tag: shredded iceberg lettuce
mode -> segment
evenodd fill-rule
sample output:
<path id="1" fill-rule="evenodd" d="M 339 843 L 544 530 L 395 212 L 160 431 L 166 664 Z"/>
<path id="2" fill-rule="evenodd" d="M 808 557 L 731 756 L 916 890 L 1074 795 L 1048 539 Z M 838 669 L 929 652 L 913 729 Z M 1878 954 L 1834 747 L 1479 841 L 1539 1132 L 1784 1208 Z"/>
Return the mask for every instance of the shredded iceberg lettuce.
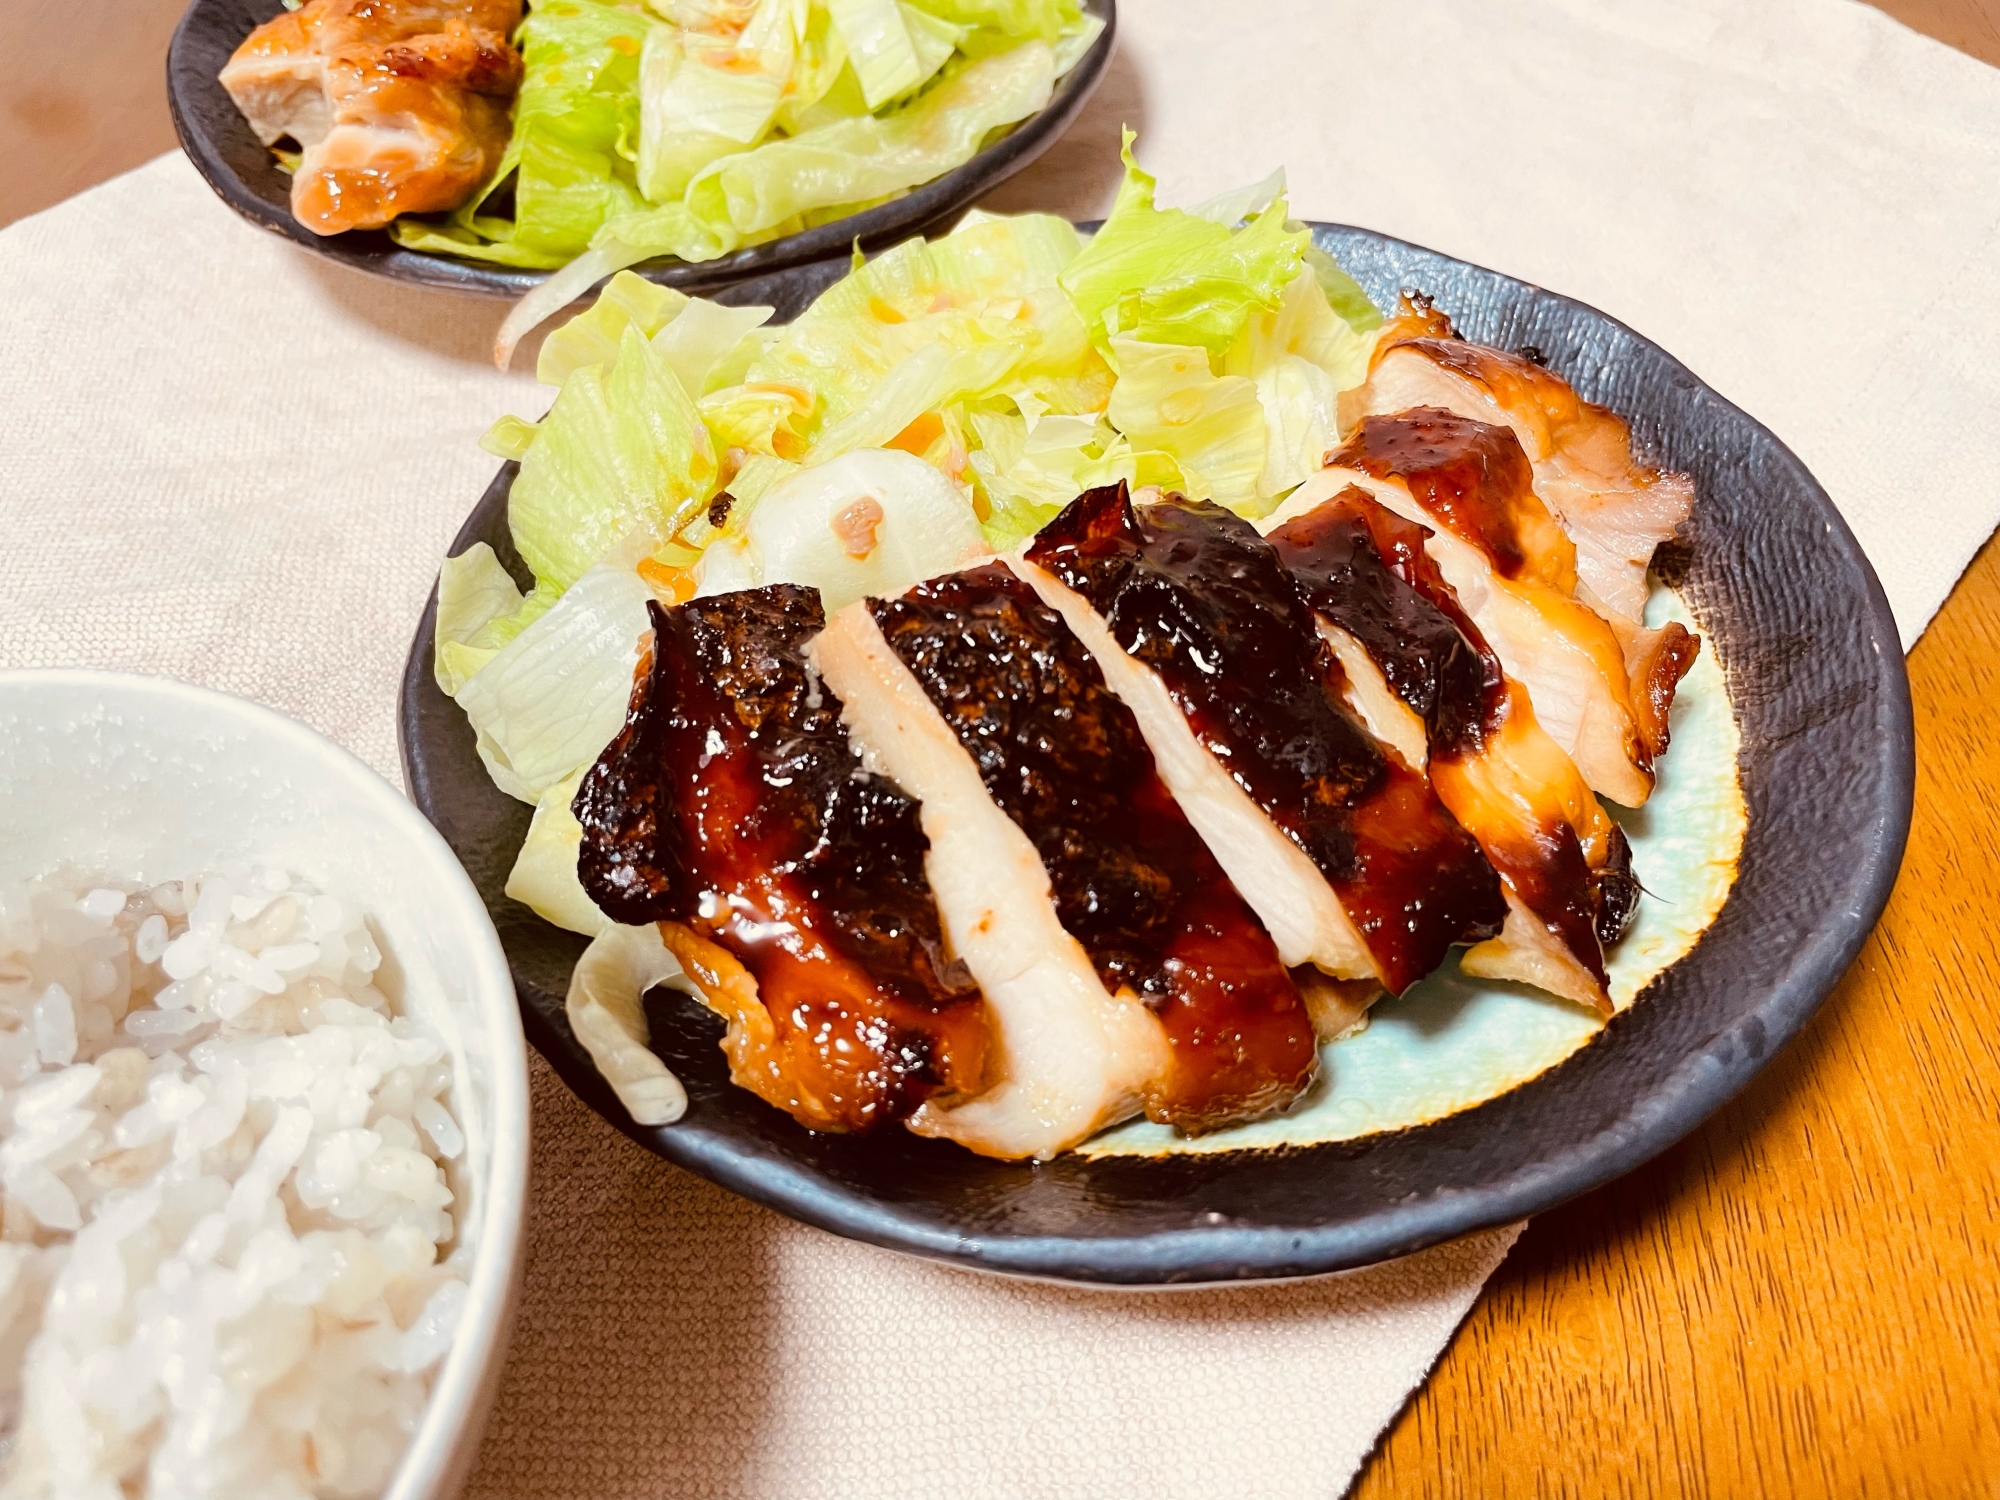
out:
<path id="1" fill-rule="evenodd" d="M 981 28 L 1011 38 L 1033 37 L 1051 38 L 1079 24 L 1084 18 L 1076 0 L 914 0 L 913 8 L 969 28 Z"/>
<path id="2" fill-rule="evenodd" d="M 572 369 L 524 456 L 510 493 L 509 520 L 516 547 L 539 581 L 560 592 L 614 550 L 639 557 L 668 540 L 712 494 L 718 470 L 713 440 L 657 338 L 649 340 L 637 326 L 626 326 L 611 364 L 591 363 Z"/>
<path id="3" fill-rule="evenodd" d="M 538 800 L 526 839 L 504 886 L 504 893 L 559 927 L 593 937 L 613 925 L 584 892 L 577 869 L 583 831 L 571 808 L 583 775 L 581 771 L 545 789 Z"/>
<path id="4" fill-rule="evenodd" d="M 641 129 L 637 165 L 638 186 L 653 204 L 676 201 L 694 175 L 717 158 L 757 143 L 770 129 L 784 100 L 801 39 L 795 0 L 759 0 L 741 29 L 713 32 L 697 27 L 655 26 L 646 39 L 640 70 Z"/>
<path id="5" fill-rule="evenodd" d="M 490 547 L 482 541 L 456 557 L 447 558 L 440 570 L 435 630 L 434 674 L 442 690 L 454 698 L 463 685 L 556 601 L 554 594 L 538 586 L 525 597 Z"/>
<path id="6" fill-rule="evenodd" d="M 585 257 L 593 279 L 643 259 L 665 256 L 696 262 L 839 218 L 895 197 L 964 163 L 994 136 L 1044 107 L 1056 79 L 1077 65 L 1105 27 L 1073 0 L 652 0 L 651 14 L 634 0 L 531 0 L 516 37 L 525 63 L 509 146 L 493 176 L 463 208 L 445 218 L 399 218 L 390 231 L 406 247 L 531 269 L 558 269 Z"/>
<path id="7" fill-rule="evenodd" d="M 676 540 L 697 550 L 707 537 L 709 502 L 726 488 L 739 525 L 765 493 L 801 471 L 857 450 L 899 448 L 931 463 L 960 491 L 996 546 L 1018 540 L 1085 485 L 1121 478 L 1202 495 L 1256 516 L 1317 469 L 1338 437 L 1338 393 L 1362 380 L 1373 343 L 1351 282 L 1291 219 L 1281 173 L 1188 211 L 1158 206 L 1154 179 L 1135 161 L 1127 135 L 1125 181 L 1110 220 L 1089 241 L 1054 216 L 970 214 L 947 236 L 909 241 L 855 267 L 788 326 L 767 327 L 768 309 L 727 307 L 617 273 L 594 303 L 544 341 L 537 373 L 560 392 L 541 423 L 496 423 L 487 446 L 520 459 L 510 515 L 517 547 L 550 598 L 606 557 L 633 562 Z M 962 26 L 1027 24 L 1022 10 L 958 6 L 947 20 Z M 750 27 L 772 25 L 773 0 L 756 0 L 732 13 Z M 1035 44 L 995 54 L 1013 68 Z"/>
<path id="8" fill-rule="evenodd" d="M 839 32 L 849 67 L 853 67 L 867 109 L 872 112 L 911 94 L 938 72 L 957 49 L 965 28 L 896 0 L 825 0 L 833 25 Z"/>
<path id="9" fill-rule="evenodd" d="M 1036 113 L 1047 103 L 1055 80 L 1054 54 L 1046 43 L 1031 40 L 997 55 L 951 65 L 932 88 L 899 110 L 834 120 L 792 136 L 771 139 L 751 150 L 721 154 L 690 175 L 679 198 L 654 208 L 639 208 L 604 225 L 599 238 L 648 253 L 700 262 L 802 227 L 810 216 L 834 218 L 915 187 L 970 159 L 989 134 Z"/>
<path id="10" fill-rule="evenodd" d="M 571 372 L 586 365 L 606 365 L 616 359 L 626 328 L 634 328 L 649 339 L 686 308 L 691 299 L 675 289 L 656 285 L 635 274 L 621 271 L 612 277 L 593 305 L 551 333 L 544 341 L 538 357 L 536 375 L 541 383 L 560 387 Z"/>
<path id="11" fill-rule="evenodd" d="M 653 597 L 646 583 L 630 568 L 607 566 L 592 570 L 461 684 L 455 696 L 476 729 L 478 751 L 495 783 L 510 795 L 535 804 L 550 787 L 592 764 L 623 723 L 641 638 L 648 627 L 647 602 Z"/>
<path id="12" fill-rule="evenodd" d="M 1342 269 L 1331 254 L 1317 245 L 1308 243 L 1303 252 L 1303 257 L 1332 308 L 1359 334 L 1368 334 L 1380 329 L 1384 316 L 1355 279 Z"/>
<path id="13" fill-rule="evenodd" d="M 1276 309 L 1286 285 L 1298 275 L 1309 232 L 1289 227 L 1285 199 L 1275 197 L 1240 230 L 1182 210 L 1155 207 L 1156 180 L 1139 168 L 1131 153 L 1132 133 L 1126 131 L 1122 150 L 1127 173 L 1110 216 L 1085 250 L 1063 272 L 1061 283 L 1101 344 L 1118 334 L 1150 342 L 1199 345 L 1220 357 L 1255 312 Z"/>
<path id="14" fill-rule="evenodd" d="M 1225 372 L 1254 380 L 1265 417 L 1267 440 L 1265 469 L 1257 485 L 1260 495 L 1276 498 L 1321 468 L 1338 435 L 1337 393 L 1358 385 L 1365 377 L 1374 342 L 1333 309 L 1315 272 L 1298 275 L 1285 289 L 1277 309 L 1255 314 L 1223 360 Z"/>
<path id="15" fill-rule="evenodd" d="M 1236 507 L 1254 506 L 1259 497 L 1258 482 L 1265 465 L 1267 442 L 1265 419 L 1256 381 L 1242 376 L 1212 374 L 1205 349 L 1114 336 L 1110 345 L 1120 373 L 1106 415 L 1137 452 L 1154 451 L 1173 459 L 1186 493 Z"/>

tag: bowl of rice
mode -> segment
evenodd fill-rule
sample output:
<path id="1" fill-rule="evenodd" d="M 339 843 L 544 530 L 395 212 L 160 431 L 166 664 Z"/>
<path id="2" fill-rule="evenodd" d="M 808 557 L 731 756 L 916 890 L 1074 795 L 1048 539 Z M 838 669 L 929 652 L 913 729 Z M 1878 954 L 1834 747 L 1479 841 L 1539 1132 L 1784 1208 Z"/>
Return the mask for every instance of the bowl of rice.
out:
<path id="1" fill-rule="evenodd" d="M 430 1498 L 455 1494 L 471 1465 L 507 1347 L 521 1263 L 529 1139 L 525 1047 L 505 958 L 483 903 L 449 849 L 415 808 L 360 760 L 300 724 L 242 700 L 175 682 L 106 672 L 0 672 L 0 1495 L 116 1500 L 139 1496 Z"/>

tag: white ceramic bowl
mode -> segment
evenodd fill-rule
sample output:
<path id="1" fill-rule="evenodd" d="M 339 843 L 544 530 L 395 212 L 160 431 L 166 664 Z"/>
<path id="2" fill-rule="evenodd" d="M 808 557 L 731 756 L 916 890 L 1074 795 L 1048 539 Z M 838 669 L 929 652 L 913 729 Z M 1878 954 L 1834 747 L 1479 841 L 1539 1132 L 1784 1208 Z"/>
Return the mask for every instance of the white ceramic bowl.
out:
<path id="1" fill-rule="evenodd" d="M 170 680 L 101 672 L 40 670 L 0 674 L 0 876 L 34 875 L 68 861 L 146 880 L 166 879 L 235 859 L 280 864 L 370 914 L 404 1007 L 437 1028 L 451 1048 L 458 1077 L 455 1100 L 468 1145 L 452 1181 L 459 1232 L 475 1249 L 467 1307 L 417 1432 L 389 1488 L 387 1500 L 433 1500 L 457 1493 L 473 1461 L 509 1340 L 521 1266 L 528 1155 L 528 1104 L 524 1039 L 506 959 L 481 899 L 448 847 L 418 810 L 362 761 L 294 720 L 239 699 Z"/>

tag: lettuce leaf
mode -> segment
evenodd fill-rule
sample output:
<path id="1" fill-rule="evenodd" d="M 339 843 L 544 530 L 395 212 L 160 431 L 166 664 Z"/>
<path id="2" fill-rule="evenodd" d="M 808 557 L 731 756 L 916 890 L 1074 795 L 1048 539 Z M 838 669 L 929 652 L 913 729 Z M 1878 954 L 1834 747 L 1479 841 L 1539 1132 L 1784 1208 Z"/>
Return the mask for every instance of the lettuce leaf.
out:
<path id="1" fill-rule="evenodd" d="M 818 433 L 804 462 L 810 466 L 858 449 L 886 447 L 922 416 L 1000 385 L 1019 362 L 1021 351 L 1018 345 L 997 341 L 956 349 L 941 343 L 922 348 L 897 364 L 859 406 Z"/>
<path id="2" fill-rule="evenodd" d="M 902 330 L 937 314 L 978 309 L 993 297 L 1017 297 L 1028 291 L 1036 278 L 1026 264 L 1047 254 L 1027 243 L 1045 233 L 1041 225 L 995 218 L 970 215 L 960 229 L 936 241 L 911 238 L 852 268 L 849 274 L 825 290 L 792 324 L 801 336 L 815 329 L 848 329 L 870 341 L 918 347 L 935 340 L 927 335 L 910 336 Z M 985 252 L 962 247 L 978 237 L 991 241 Z M 1003 227 L 1011 232 L 1004 237 L 994 232 Z"/>
<path id="3" fill-rule="evenodd" d="M 973 410 L 968 419 L 979 443 L 967 459 L 987 508 L 983 524 L 988 541 L 997 550 L 1008 550 L 1028 538 L 1088 486 L 1083 477 L 1117 439 L 1108 424 L 1096 417 L 1044 413 L 1040 402 L 1024 391 L 1015 398 L 1023 409 L 1013 413 Z"/>
<path id="4" fill-rule="evenodd" d="M 1264 466 L 1257 486 L 1260 496 L 1277 497 L 1321 470 L 1327 454 L 1338 442 L 1337 406 L 1338 386 L 1321 367 L 1295 354 L 1282 354 L 1265 365 L 1254 378 L 1254 386 L 1264 415 L 1266 443 Z"/>
<path id="5" fill-rule="evenodd" d="M 667 21 L 677 26 L 693 30 L 722 34 L 739 31 L 745 28 L 758 8 L 759 0 L 647 0 L 650 7 Z"/>
<path id="6" fill-rule="evenodd" d="M 1358 333 L 1366 334 L 1379 329 L 1383 322 L 1383 315 L 1354 278 L 1343 270 L 1332 255 L 1315 244 L 1308 243 L 1303 253 L 1303 259 L 1314 275 L 1332 309 Z"/>
<path id="7" fill-rule="evenodd" d="M 1081 253 L 1084 241 L 1072 223 L 1055 215 L 1035 213 L 1001 217 L 975 208 L 964 216 L 951 232 L 928 243 L 930 304 L 901 310 L 907 315 L 935 307 L 938 294 L 948 296 L 955 305 L 1026 295 L 1057 286 L 1062 271 Z M 869 274 L 886 256 L 857 271 L 849 280 L 874 295 L 879 279 Z M 844 283 L 829 289 L 828 298 Z"/>
<path id="8" fill-rule="evenodd" d="M 801 429 L 809 422 L 817 402 L 813 391 L 792 383 L 745 381 L 713 390 L 702 397 L 697 409 L 720 447 L 740 449 L 745 455 L 760 455 L 790 462 L 802 457 L 808 446 Z"/>
<path id="9" fill-rule="evenodd" d="M 1285 286 L 1299 273 L 1308 233 L 1288 227 L 1285 200 L 1278 196 L 1239 230 L 1180 210 L 1155 207 L 1156 180 L 1139 168 L 1131 153 L 1132 132 L 1126 131 L 1122 153 L 1127 171 L 1111 215 L 1083 252 L 1065 268 L 1060 280 L 1102 348 L 1115 334 L 1156 343 L 1198 345 L 1220 358 L 1255 312 L 1275 309 Z"/>
<path id="10" fill-rule="evenodd" d="M 807 25 L 797 44 L 794 65 L 785 100 L 780 104 L 776 124 L 788 135 L 796 135 L 817 126 L 869 113 L 860 82 L 848 61 L 843 35 L 824 5 L 817 4 L 810 7 Z"/>
<path id="11" fill-rule="evenodd" d="M 911 94 L 933 77 L 957 49 L 963 27 L 897 0 L 823 0 L 842 41 L 846 60 L 858 79 L 867 110 L 874 111 Z"/>
<path id="12" fill-rule="evenodd" d="M 509 521 L 517 549 L 541 582 L 560 592 L 615 550 L 646 554 L 670 537 L 712 495 L 718 465 L 711 437 L 666 355 L 635 326 L 626 326 L 612 364 L 585 364 L 571 370 L 522 462 L 509 499 Z"/>
<path id="13" fill-rule="evenodd" d="M 1254 315 L 1224 361 L 1224 373 L 1252 378 L 1265 413 L 1267 438 L 1266 465 L 1259 487 L 1265 496 L 1277 496 L 1319 470 L 1338 437 L 1337 396 L 1364 380 L 1374 339 L 1357 331 L 1329 305 L 1317 276 L 1304 269 L 1286 289 L 1276 310 Z"/>
<path id="14" fill-rule="evenodd" d="M 1079 475 L 1079 490 L 1123 482 L 1133 489 L 1149 486 L 1184 495 L 1201 495 L 1207 493 L 1198 478 L 1191 480 L 1172 456 L 1158 449 L 1136 449 L 1129 439 L 1121 435 L 1098 459 L 1085 465 Z"/>
<path id="15" fill-rule="evenodd" d="M 936 76 L 958 49 L 969 29 L 928 13 L 902 0 L 898 0 L 898 10 L 916 58 L 919 88 Z"/>
<path id="16" fill-rule="evenodd" d="M 1079 0 L 910 0 L 914 8 L 965 27 L 987 28 L 1010 38 L 1036 38 L 1053 44 L 1061 34 L 1084 19 Z"/>
<path id="17" fill-rule="evenodd" d="M 684 1088 L 649 1045 L 649 1030 L 642 999 L 649 990 L 665 983 L 695 993 L 677 960 L 666 948 L 656 925 L 637 927 L 608 924 L 593 939 L 573 969 L 564 1010 L 574 1034 L 637 1125 L 669 1125 L 683 1116 L 688 1102 Z"/>
<path id="18" fill-rule="evenodd" d="M 537 802 L 528 833 L 504 886 L 505 895 L 527 906 L 555 925 L 593 938 L 612 924 L 581 887 L 577 868 L 583 831 L 571 807 L 586 768 L 544 790 Z"/>
<path id="19" fill-rule="evenodd" d="M 1240 508 L 1254 507 L 1262 496 L 1259 486 L 1268 446 L 1265 418 L 1256 383 L 1245 376 L 1211 374 L 1207 351 L 1197 346 L 1176 346 L 1114 336 L 1110 345 L 1119 373 L 1106 414 L 1136 451 L 1152 450 L 1169 456 L 1180 469 L 1185 494 Z"/>
<path id="20" fill-rule="evenodd" d="M 574 370 L 589 364 L 607 365 L 616 360 L 626 328 L 634 328 L 650 339 L 686 308 L 690 299 L 678 290 L 654 284 L 629 271 L 619 271 L 609 280 L 592 305 L 550 333 L 539 352 L 536 373 L 539 382 L 560 387 Z"/>
<path id="21" fill-rule="evenodd" d="M 753 338 L 774 313 L 770 306 L 727 306 L 704 299 L 692 299 L 651 339 L 654 348 L 672 370 L 689 396 L 700 397 L 716 384 L 712 379 L 718 370 L 727 373 L 739 352 L 747 342 L 755 350 L 763 347 Z"/>
<path id="22" fill-rule="evenodd" d="M 558 595 L 539 584 L 524 597 L 487 543 L 477 543 L 464 554 L 446 559 L 440 570 L 435 636 L 434 673 L 441 689 L 452 696 L 527 627 L 553 607 Z"/>
<path id="23" fill-rule="evenodd" d="M 482 450 L 502 459 L 517 461 L 525 455 L 539 429 L 538 423 L 510 415 L 503 415 L 494 422 L 478 441 Z"/>
<path id="24" fill-rule="evenodd" d="M 918 186 L 971 159 L 990 132 L 1032 115 L 1046 104 L 1053 86 L 1053 55 L 1046 43 L 1028 42 L 996 56 L 949 64 L 937 83 L 907 105 L 888 114 L 844 119 L 719 158 L 694 174 L 681 201 L 607 221 L 598 237 L 648 252 L 701 262 L 777 235 L 821 212 L 838 218 L 853 208 Z"/>
<path id="25" fill-rule="evenodd" d="M 1103 17 L 1087 13 L 1066 24 L 1052 44 L 1055 57 L 1055 67 L 1058 78 L 1064 77 L 1076 66 L 1098 41 L 1108 24 Z M 971 42 L 969 33 L 967 43 L 962 44 L 971 56 Z"/>
<path id="26" fill-rule="evenodd" d="M 501 642 L 474 644 L 479 634 L 494 622 L 513 615 L 522 607 L 523 595 L 488 544 L 480 542 L 456 557 L 447 557 L 440 568 L 435 629 L 434 673 L 439 686 L 449 696 L 455 697 L 464 682 L 499 651 Z"/>
<path id="27" fill-rule="evenodd" d="M 1309 271 L 1300 274 L 1285 290 L 1276 310 L 1254 316 L 1246 325 L 1243 336 L 1224 360 L 1224 372 L 1256 375 L 1269 361 L 1284 355 L 1298 355 L 1322 369 L 1340 391 L 1364 381 L 1375 339 L 1357 330 L 1328 304 L 1321 281 Z"/>
<path id="28" fill-rule="evenodd" d="M 759 0 L 740 33 L 713 34 L 658 25 L 646 36 L 639 81 L 641 120 L 637 168 L 639 190 L 658 204 L 679 198 L 694 175 L 715 159 L 757 143 L 768 132 L 783 101 L 796 57 L 795 0 Z"/>
<path id="29" fill-rule="evenodd" d="M 904 363 L 919 354 L 932 362 L 902 377 L 907 390 L 924 385 L 937 407 L 892 403 L 907 416 L 895 427 L 879 416 L 869 424 L 886 442 L 918 415 L 961 398 L 980 399 L 1018 384 L 1017 370 L 1036 382 L 1094 384 L 1108 392 L 1110 374 L 1054 280 L 1081 245 L 1073 226 L 1047 215 L 1009 219 L 974 213 L 949 235 L 935 241 L 909 240 L 858 267 L 817 299 L 748 367 L 745 379 L 760 388 L 798 394 L 788 419 L 789 435 L 802 442 L 791 451 L 761 445 L 759 450 L 795 460 L 804 457 L 804 449 L 871 399 Z M 935 351 L 956 349 L 974 356 L 947 374 Z M 1005 349 L 1005 356 L 977 352 Z"/>
<path id="30" fill-rule="evenodd" d="M 631 569 L 606 566 L 591 570 L 460 686 L 456 698 L 475 728 L 479 753 L 497 787 L 526 802 L 537 803 L 546 790 L 594 761 L 624 722 L 641 637 L 647 628 L 650 589 Z"/>
<path id="31" fill-rule="evenodd" d="M 1227 228 L 1235 228 L 1264 209 L 1274 200 L 1287 194 L 1286 176 L 1283 168 L 1279 168 L 1262 181 L 1225 191 L 1186 209 L 1190 215 L 1217 223 Z"/>
<path id="32" fill-rule="evenodd" d="M 753 455 L 729 482 L 730 492 L 746 507 L 794 472 L 856 449 L 896 444 L 924 456 L 956 483 L 981 483 L 967 465 L 979 442 L 962 409 L 974 406 L 997 413 L 1024 400 L 1043 410 L 1094 413 L 1103 409 L 1114 377 L 1057 280 L 1082 247 L 1072 225 L 1046 214 L 1008 218 L 974 211 L 949 234 L 935 241 L 910 240 L 855 268 L 784 329 L 746 369 L 744 382 L 705 397 L 702 408 L 720 442 Z"/>

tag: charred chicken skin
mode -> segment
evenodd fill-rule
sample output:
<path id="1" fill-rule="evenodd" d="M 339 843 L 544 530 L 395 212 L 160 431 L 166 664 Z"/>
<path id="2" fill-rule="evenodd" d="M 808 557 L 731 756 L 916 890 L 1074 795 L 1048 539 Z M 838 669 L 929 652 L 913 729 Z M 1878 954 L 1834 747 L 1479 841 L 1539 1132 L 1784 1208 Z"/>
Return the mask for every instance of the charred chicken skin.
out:
<path id="1" fill-rule="evenodd" d="M 815 591 L 781 585 L 652 610 L 651 657 L 642 661 L 625 727 L 586 776 L 575 803 L 585 834 L 578 870 L 585 888 L 607 915 L 630 925 L 659 922 L 663 938 L 729 1028 L 724 1045 L 736 1081 L 814 1129 L 853 1131 L 903 1117 L 937 1093 L 976 1092 L 983 1080 L 988 1034 L 986 1006 L 961 969 L 947 957 L 923 862 L 928 847 L 912 800 L 860 766 L 840 725 L 840 701 L 808 670 L 802 648 L 826 623 Z"/>

